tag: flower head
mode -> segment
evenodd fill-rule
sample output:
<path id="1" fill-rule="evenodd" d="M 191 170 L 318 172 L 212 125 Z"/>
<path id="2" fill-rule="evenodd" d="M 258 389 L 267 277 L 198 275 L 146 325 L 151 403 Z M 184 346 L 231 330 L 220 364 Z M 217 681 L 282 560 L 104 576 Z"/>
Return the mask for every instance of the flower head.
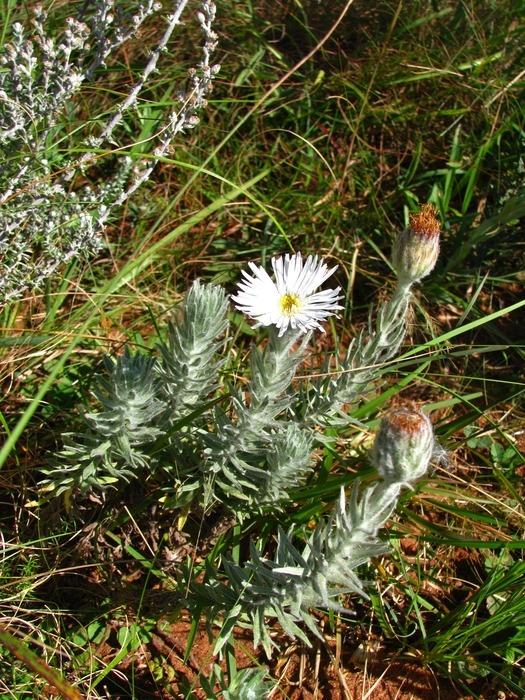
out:
<path id="1" fill-rule="evenodd" d="M 406 484 L 410 481 L 419 478 L 425 474 L 434 451 L 434 439 L 432 423 L 428 417 L 414 405 L 409 405 L 395 410 L 387 417 L 382 420 L 374 442 L 372 460 L 380 476 L 387 481 L 402 483 Z"/>
<path id="2" fill-rule="evenodd" d="M 419 214 L 410 216 L 410 224 L 395 240 L 392 252 L 392 262 L 399 279 L 409 284 L 418 281 L 432 271 L 436 263 L 439 253 L 440 224 L 435 215 L 435 210 L 433 204 L 426 204 L 422 206 Z"/>
<path id="3" fill-rule="evenodd" d="M 257 321 L 256 327 L 275 325 L 279 330 L 279 336 L 283 335 L 289 327 L 305 332 L 311 329 L 318 328 L 324 332 L 320 322 L 333 315 L 336 310 L 343 308 L 335 302 L 344 297 L 339 295 L 340 287 L 313 293 L 323 282 L 334 273 L 337 268 L 328 269 L 322 258 L 318 263 L 318 256 L 308 256 L 303 264 L 301 253 L 286 256 L 272 259 L 272 265 L 275 275 L 274 282 L 262 267 L 249 263 L 253 277 L 243 270 L 244 280 L 238 284 L 240 291 L 232 299 L 238 309 Z"/>

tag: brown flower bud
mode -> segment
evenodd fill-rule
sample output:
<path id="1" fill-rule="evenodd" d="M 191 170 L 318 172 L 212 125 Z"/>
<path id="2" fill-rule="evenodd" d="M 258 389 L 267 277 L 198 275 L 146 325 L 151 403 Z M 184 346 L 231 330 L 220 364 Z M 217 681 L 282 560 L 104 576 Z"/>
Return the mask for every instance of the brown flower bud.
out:
<path id="1" fill-rule="evenodd" d="M 419 214 L 410 216 L 410 224 L 403 232 L 396 237 L 392 252 L 392 263 L 400 281 L 409 284 L 416 282 L 431 272 L 435 266 L 439 253 L 440 224 L 435 215 L 435 210 L 433 204 L 426 204 L 422 206 Z"/>
<path id="2" fill-rule="evenodd" d="M 374 442 L 372 460 L 380 476 L 387 481 L 402 483 L 406 483 L 425 475 L 434 450 L 434 439 L 432 423 L 428 417 L 413 404 L 393 411 L 389 416 L 383 419 Z"/>

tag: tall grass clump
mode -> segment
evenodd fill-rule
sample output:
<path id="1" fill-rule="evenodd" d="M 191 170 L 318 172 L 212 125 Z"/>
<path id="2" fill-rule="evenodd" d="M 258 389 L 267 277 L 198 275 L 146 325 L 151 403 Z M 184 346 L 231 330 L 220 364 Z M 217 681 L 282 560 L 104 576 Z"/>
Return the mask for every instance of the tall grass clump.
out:
<path id="1" fill-rule="evenodd" d="M 271 3 L 96 3 L 6 7 L 1 11 L 0 134 L 4 158 L 0 179 L 1 426 L 0 695 L 26 697 L 59 692 L 65 697 L 206 698 L 411 696 L 421 686 L 425 696 L 522 697 L 524 682 L 523 531 L 523 351 L 519 317 L 523 302 L 523 7 L 517 2 L 367 4 Z"/>

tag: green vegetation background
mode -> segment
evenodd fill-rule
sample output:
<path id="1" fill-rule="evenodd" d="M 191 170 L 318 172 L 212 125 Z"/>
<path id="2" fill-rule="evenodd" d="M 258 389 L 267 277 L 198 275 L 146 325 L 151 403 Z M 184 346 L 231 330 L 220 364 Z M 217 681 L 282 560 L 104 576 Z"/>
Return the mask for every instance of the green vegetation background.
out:
<path id="1" fill-rule="evenodd" d="M 347 295 L 347 308 L 331 332 L 347 343 L 366 321 L 368 306 L 392 292 L 389 264 L 391 240 L 421 203 L 433 201 L 442 224 L 442 252 L 436 271 L 417 291 L 404 357 L 393 365 L 389 382 L 359 416 L 373 429 L 388 404 L 411 400 L 431 405 L 438 437 L 450 453 L 448 470 L 441 465 L 401 507 L 391 534 L 397 551 L 368 577 L 384 576 L 369 603 L 360 605 L 360 619 L 344 621 L 356 646 L 369 626 L 400 654 L 417 660 L 475 697 L 497 697 L 498 690 L 520 698 L 525 688 L 521 659 L 525 656 L 523 445 L 524 340 L 521 305 L 525 278 L 524 102 L 525 2 L 519 1 L 376 2 L 320 3 L 314 1 L 252 2 L 217 2 L 218 59 L 222 67 L 200 125 L 180 138 L 152 178 L 108 227 L 104 252 L 86 265 L 75 261 L 56 284 L 3 310 L 0 326 L 3 449 L 0 453 L 0 518 L 4 545 L 0 563 L 1 621 L 13 620 L 41 646 L 40 653 L 92 697 L 103 697 L 105 682 L 127 697 L 141 697 L 140 675 L 132 666 L 118 675 L 118 664 L 142 643 L 148 644 L 160 620 L 178 619 L 175 569 L 161 564 L 166 551 L 177 549 L 175 522 L 181 516 L 198 570 L 229 550 L 238 562 L 247 557 L 247 541 L 255 531 L 270 539 L 279 525 L 255 520 L 227 528 L 211 546 L 211 531 L 221 520 L 163 510 L 157 484 L 145 483 L 76 503 L 48 499 L 38 489 L 39 469 L 61 445 L 61 434 L 78 425 L 77 406 L 89 404 L 89 381 L 102 367 L 102 355 L 118 353 L 124 344 L 150 349 L 166 330 L 168 316 L 196 276 L 233 290 L 243 265 L 292 250 L 323 255 L 331 265 L 338 264 L 337 280 Z M 149 157 L 148 142 L 198 54 L 190 22 L 181 29 L 137 109 L 126 117 L 120 137 L 125 150 L 138 160 Z M 341 437 L 339 455 L 324 448 L 319 479 L 280 523 L 284 526 L 313 523 L 366 463 L 370 436 L 349 428 Z M 83 90 L 70 113 L 62 115 L 68 148 L 74 153 L 76 127 L 102 118 L 147 60 L 145 35 L 125 47 Z M 42 697 L 46 691 L 14 656 L 0 656 L 1 697 Z M 249 345 L 249 327 L 232 311 L 239 368 Z M 161 695 L 173 680 L 157 655 L 148 669 Z M 4 30 L 15 19 L 27 23 L 31 10 L 7 3 L 1 9 Z M 58 25 L 82 3 L 50 4 L 50 18 Z M 116 652 L 109 666 L 98 663 L 95 649 L 109 638 Z M 158 589 L 171 592 L 167 608 L 150 603 Z M 102 168 L 87 172 L 94 183 L 105 176 Z M 315 347 L 319 353 L 331 346 L 330 334 Z M 408 540 L 417 542 L 417 556 L 407 556 Z M 152 38 L 163 31 L 158 19 L 149 28 Z M 236 673 L 231 646 L 228 670 Z"/>

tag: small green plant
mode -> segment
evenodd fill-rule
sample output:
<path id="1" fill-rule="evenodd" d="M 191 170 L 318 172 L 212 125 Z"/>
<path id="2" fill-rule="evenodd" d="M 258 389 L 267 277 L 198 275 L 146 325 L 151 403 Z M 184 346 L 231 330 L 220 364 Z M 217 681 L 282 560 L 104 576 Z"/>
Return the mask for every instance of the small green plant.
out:
<path id="1" fill-rule="evenodd" d="M 161 358 L 125 350 L 114 364 L 106 359 L 110 380 L 97 378 L 93 392 L 103 410 L 83 414 L 88 431 L 73 436 L 43 483 L 57 495 L 67 490 L 104 490 L 117 482 L 140 478 L 168 480 L 185 502 L 188 493 L 208 509 L 215 500 L 224 501 L 240 520 L 251 512 L 282 509 L 313 467 L 315 443 L 329 441 L 318 428 L 346 425 L 351 419 L 351 408 L 374 380 L 385 372 L 385 364 L 397 351 L 403 339 L 412 284 L 433 270 L 439 249 L 439 227 L 431 205 L 424 207 L 394 244 L 394 263 L 399 282 L 392 299 L 379 308 L 375 329 L 363 330 L 346 354 L 341 370 L 333 372 L 332 358 L 327 361 L 324 380 L 312 383 L 307 376 L 295 377 L 313 330 L 324 330 L 320 323 L 340 310 L 340 288 L 315 291 L 334 272 L 315 256 L 303 260 L 300 253 L 272 259 L 275 281 L 260 267 L 250 265 L 253 277 L 246 273 L 232 302 L 269 331 L 269 342 L 262 351 L 253 344 L 247 398 L 233 384 L 219 382 L 219 371 L 225 360 L 215 356 L 222 344 L 218 341 L 226 329 L 227 298 L 221 288 L 195 282 L 188 294 L 181 314 L 169 325 L 168 340 L 157 343 Z M 319 634 L 308 609 L 318 606 L 342 610 L 337 597 L 348 592 L 367 596 L 355 568 L 390 549 L 377 535 L 395 508 L 401 489 L 424 475 L 436 450 L 431 423 L 417 408 L 404 408 L 383 421 L 374 445 L 373 462 L 382 481 L 360 488 L 357 482 L 348 501 L 343 490 L 330 518 L 318 526 L 301 553 L 294 547 L 290 536 L 280 531 L 275 562 L 263 559 L 253 542 L 251 546 L 252 563 L 243 568 L 231 561 L 224 561 L 229 584 L 224 584 L 210 571 L 207 584 L 193 584 L 189 605 L 210 607 L 214 618 L 228 611 L 215 649 L 219 650 L 227 643 L 234 625 L 246 614 L 253 625 L 255 645 L 261 640 L 269 657 L 272 644 L 265 620 L 276 615 L 286 633 L 310 642 L 297 623 L 304 622 L 314 633 Z"/>
<path id="2" fill-rule="evenodd" d="M 213 672 L 208 679 L 201 677 L 201 684 L 207 695 L 207 700 L 264 700 L 275 686 L 273 682 L 266 680 L 267 674 L 267 669 L 249 668 L 236 671 L 235 676 L 228 682 L 220 666 L 216 665 L 213 668 Z M 220 689 L 218 692 L 214 692 L 214 685 L 219 685 Z"/>

